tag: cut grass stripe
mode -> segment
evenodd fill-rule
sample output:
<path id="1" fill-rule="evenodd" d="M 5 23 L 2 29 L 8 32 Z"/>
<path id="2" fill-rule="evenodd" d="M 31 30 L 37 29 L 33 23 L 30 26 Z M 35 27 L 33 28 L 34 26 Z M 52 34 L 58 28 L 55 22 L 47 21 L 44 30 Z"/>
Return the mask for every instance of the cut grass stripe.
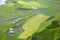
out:
<path id="1" fill-rule="evenodd" d="M 49 18 L 49 16 L 43 15 L 41 14 L 39 14 L 29 19 L 28 20 L 23 26 L 23 29 L 26 30 L 17 37 L 20 38 L 24 39 L 30 36 L 37 31 L 39 27 L 41 24 L 42 23 L 47 19 Z"/>

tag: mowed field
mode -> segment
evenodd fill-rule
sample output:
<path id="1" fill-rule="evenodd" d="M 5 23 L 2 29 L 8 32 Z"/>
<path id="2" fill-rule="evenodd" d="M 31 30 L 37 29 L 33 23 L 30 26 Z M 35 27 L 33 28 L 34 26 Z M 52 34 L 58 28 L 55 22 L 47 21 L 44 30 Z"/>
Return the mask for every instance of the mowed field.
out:
<path id="1" fill-rule="evenodd" d="M 33 10 L 24 10 L 26 9 L 20 10 L 22 9 L 19 10 L 15 8 L 17 7 L 15 7 L 11 4 L 10 3 L 3 6 L 0 6 L 0 20 L 2 20 L 14 17 L 21 16 L 29 14 L 30 15 L 36 13 L 50 16 L 56 16 L 53 18 L 58 19 L 60 19 L 60 4 L 59 0 L 49 0 L 43 1 L 45 0 L 41 1 L 43 0 L 36 0 L 43 4 L 47 6 L 48 8 L 47 9 L 43 9 Z M 19 39 L 18 39 L 18 35 L 21 35 L 19 34 L 14 34 L 13 36 L 8 34 L 7 35 L 7 31 L 11 26 L 12 28 L 12 22 L 15 22 L 18 18 L 15 19 L 10 21 L 5 22 L 1 22 L 0 25 L 0 40 L 21 40 Z M 26 19 L 27 17 L 24 18 L 25 17 L 20 17 L 25 19 L 21 20 L 23 19 L 20 20 L 24 21 L 20 23 L 21 25 L 22 27 L 25 22 L 26 21 L 28 20 Z M 29 18 L 29 15 L 28 17 Z M 23 36 L 24 36 L 24 35 L 23 34 Z"/>

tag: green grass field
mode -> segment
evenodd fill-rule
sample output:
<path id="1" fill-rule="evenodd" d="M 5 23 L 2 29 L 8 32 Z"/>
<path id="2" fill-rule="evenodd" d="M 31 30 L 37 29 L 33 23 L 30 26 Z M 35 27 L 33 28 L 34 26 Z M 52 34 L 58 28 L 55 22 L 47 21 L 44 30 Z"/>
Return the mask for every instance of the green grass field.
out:
<path id="1" fill-rule="evenodd" d="M 37 2 L 38 2 L 45 5 L 45 7 L 47 6 L 47 8 L 40 8 L 36 10 L 22 9 L 17 7 L 17 6 L 13 6 L 13 4 L 12 3 L 8 3 L 2 6 L 0 6 L 0 20 L 8 19 L 8 18 L 16 17 L 16 16 L 23 16 L 23 15 L 27 15 L 27 14 L 30 15 L 30 16 L 21 17 L 22 22 L 21 21 L 18 22 L 20 23 L 21 27 L 26 30 L 25 31 L 21 33 L 11 35 L 7 34 L 7 31 L 9 28 L 12 27 L 12 22 L 15 22 L 18 18 L 16 18 L 17 19 L 11 20 L 12 21 L 2 22 L 0 23 L 0 40 L 25 40 L 24 38 L 26 38 L 32 35 L 32 34 L 34 34 L 38 29 L 40 27 L 40 22 L 44 22 L 47 18 L 49 18 L 50 16 L 54 16 L 54 20 L 60 19 L 60 0 L 46 0 L 46 1 L 45 0 L 37 0 Z M 33 15 L 34 13 L 41 14 L 41 15 L 38 15 L 38 16 L 37 15 Z M 40 18 L 40 16 L 44 16 L 44 18 L 43 19 L 39 19 Z M 30 22 L 32 22 L 32 25 L 30 25 L 31 23 Z M 24 0 L 24 1 L 27 1 L 27 0 Z M 32 0 L 29 0 L 31 2 Z M 32 14 L 33 16 L 31 16 Z M 33 19 L 31 20 L 31 18 Z M 16 31 L 15 28 L 14 29 Z M 31 30 L 33 30 L 32 32 Z M 21 37 L 22 39 L 20 39 Z M 39 7 L 38 5 L 36 4 Z M 28 40 L 28 39 L 25 39 Z M 40 6 L 40 7 L 42 7 Z M 35 23 L 37 23 L 35 24 Z M 34 26 L 34 25 L 36 25 Z M 33 29 L 33 28 L 35 28 Z M 29 30 L 29 29 L 31 29 Z M 36 17 L 37 16 L 37 17 Z M 47 17 L 48 16 L 48 17 Z M 45 17 L 46 17 L 46 18 Z M 33 21 L 33 22 L 32 21 Z M 32 26 L 32 27 L 31 27 Z M 28 30 L 28 31 L 27 30 Z M 31 32 L 31 33 L 30 32 Z M 30 33 L 30 34 L 29 33 Z"/>

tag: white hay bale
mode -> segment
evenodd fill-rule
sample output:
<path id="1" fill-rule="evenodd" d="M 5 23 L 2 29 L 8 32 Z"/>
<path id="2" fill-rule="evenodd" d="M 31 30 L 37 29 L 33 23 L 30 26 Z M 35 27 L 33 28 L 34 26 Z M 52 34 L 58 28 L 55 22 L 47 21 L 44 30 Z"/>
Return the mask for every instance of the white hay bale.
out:
<path id="1" fill-rule="evenodd" d="M 33 6 L 32 9 L 39 9 L 37 7 Z"/>
<path id="2" fill-rule="evenodd" d="M 18 18 L 18 20 L 21 20 L 21 18 Z"/>
<path id="3" fill-rule="evenodd" d="M 14 23 L 16 22 L 11 22 Z"/>
<path id="4" fill-rule="evenodd" d="M 13 28 L 10 28 L 10 30 L 13 30 Z"/>

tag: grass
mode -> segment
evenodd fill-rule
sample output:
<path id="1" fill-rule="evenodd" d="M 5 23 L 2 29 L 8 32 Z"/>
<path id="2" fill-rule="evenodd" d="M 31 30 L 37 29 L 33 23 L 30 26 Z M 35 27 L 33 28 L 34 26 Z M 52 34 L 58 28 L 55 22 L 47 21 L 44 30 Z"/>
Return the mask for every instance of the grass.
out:
<path id="1" fill-rule="evenodd" d="M 48 8 L 45 9 L 39 9 L 39 10 L 26 10 L 24 9 L 24 10 L 18 10 L 18 9 L 17 10 L 15 6 L 12 5 L 10 2 L 10 3 L 3 6 L 0 6 L 0 8 L 1 10 L 0 10 L 0 20 L 6 19 L 5 18 L 11 18 L 11 17 L 20 16 L 25 14 L 40 13 L 40 14 L 49 15 L 49 16 L 56 16 L 54 17 L 55 19 L 60 19 L 60 2 L 58 2 L 58 0 L 37 0 L 37 2 L 39 2 L 47 6 Z M 14 37 L 7 35 L 7 39 L 3 39 L 6 34 L 6 31 L 11 27 L 11 23 L 17 19 L 8 22 L 10 22 L 0 23 L 0 40 L 8 40 L 9 38 L 11 38 L 11 40 L 20 40 L 18 38 L 16 38 L 18 35 Z M 29 25 L 27 26 L 27 23 L 29 24 L 32 24 L 30 22 L 36 19 L 36 18 L 30 21 L 30 20 L 27 21 L 23 27 L 23 29 L 25 27 L 27 28 Z M 25 39 L 25 36 L 24 35 L 26 35 L 25 33 L 28 31 L 26 31 L 23 33 L 24 35 L 19 35 L 19 38 L 21 37 L 24 36 Z M 29 35 L 26 36 L 27 38 Z M 39 25 L 36 23 L 36 25 Z M 31 30 L 29 26 L 29 29 Z M 34 28 L 36 28 L 35 26 Z M 36 31 L 33 29 L 34 31 Z M 29 34 L 30 32 L 28 32 Z M 32 33 L 34 33 L 33 31 Z M 40 16 L 37 19 L 39 18 Z M 34 25 L 34 22 L 33 22 Z M 40 19 L 39 19 L 40 20 Z M 40 22 L 40 21 L 39 21 Z M 32 26 L 33 26 L 33 25 Z M 32 27 L 31 27 L 32 28 Z M 38 27 L 37 27 L 38 28 Z M 27 29 L 26 29 L 27 30 Z M 37 29 L 36 30 L 37 30 Z M 31 34 L 30 34 L 31 35 Z M 8 37 L 9 36 L 9 37 Z M 14 39 L 15 38 L 15 39 Z"/>
<path id="2" fill-rule="evenodd" d="M 24 39 L 30 36 L 37 31 L 42 22 L 44 22 L 47 18 L 48 20 L 49 16 L 43 15 L 41 14 L 39 14 L 27 20 L 27 22 L 22 26 L 25 31 L 21 33 L 19 37 L 17 38 L 21 38 Z"/>

